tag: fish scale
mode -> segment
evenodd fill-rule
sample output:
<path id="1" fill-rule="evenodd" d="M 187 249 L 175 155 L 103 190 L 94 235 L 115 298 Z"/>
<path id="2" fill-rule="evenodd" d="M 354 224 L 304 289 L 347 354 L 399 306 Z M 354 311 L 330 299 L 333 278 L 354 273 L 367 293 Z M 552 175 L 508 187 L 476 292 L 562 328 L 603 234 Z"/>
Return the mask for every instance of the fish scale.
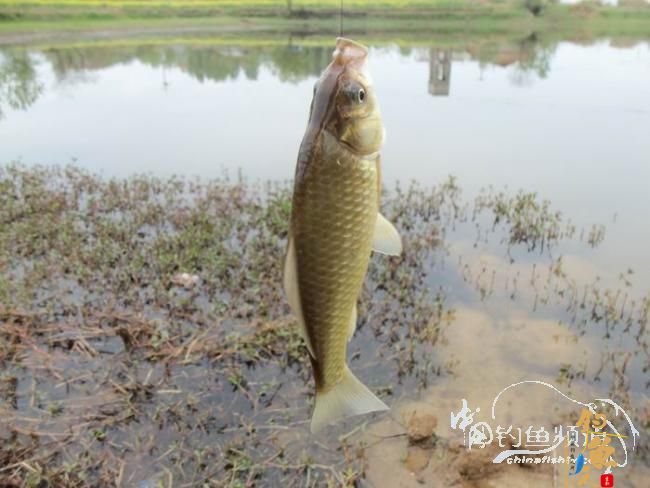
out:
<path id="1" fill-rule="evenodd" d="M 361 159 L 353 155 L 341 145 L 335 153 L 312 161 L 305 172 L 301 187 L 294 195 L 295 218 L 292 222 L 296 247 L 300 250 L 297 255 L 299 272 L 298 277 L 303 313 L 310 339 L 316 350 L 317 362 L 317 388 L 325 391 L 340 381 L 345 365 L 346 346 L 349 333 L 350 319 L 363 283 L 372 247 L 372 239 L 378 207 L 376 157 L 372 159 Z"/>

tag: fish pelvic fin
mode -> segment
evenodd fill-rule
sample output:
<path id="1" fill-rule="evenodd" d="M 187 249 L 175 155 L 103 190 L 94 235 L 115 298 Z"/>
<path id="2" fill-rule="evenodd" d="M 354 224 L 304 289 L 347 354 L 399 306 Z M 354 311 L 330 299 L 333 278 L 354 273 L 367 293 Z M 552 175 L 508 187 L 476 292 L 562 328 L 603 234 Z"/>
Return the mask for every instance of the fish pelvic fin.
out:
<path id="1" fill-rule="evenodd" d="M 325 392 L 316 391 L 315 405 L 310 428 L 312 434 L 321 430 L 329 424 L 346 417 L 364 414 L 375 411 L 383 411 L 389 409 L 385 403 L 376 396 L 361 382 L 354 376 L 346 366 L 340 383 Z"/>
<path id="2" fill-rule="evenodd" d="M 399 256 L 402 252 L 402 242 L 398 232 L 392 224 L 380 213 L 378 213 L 373 237 L 373 251 L 392 256 Z"/>

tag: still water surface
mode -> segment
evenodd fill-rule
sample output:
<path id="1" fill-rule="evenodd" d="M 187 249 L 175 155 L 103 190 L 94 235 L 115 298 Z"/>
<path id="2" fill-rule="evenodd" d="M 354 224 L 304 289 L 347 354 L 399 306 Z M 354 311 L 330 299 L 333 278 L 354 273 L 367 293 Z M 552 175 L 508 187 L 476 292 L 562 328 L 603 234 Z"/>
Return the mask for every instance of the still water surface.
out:
<path id="1" fill-rule="evenodd" d="M 564 42 L 549 47 L 536 44 L 534 38 L 507 45 L 471 44 L 454 48 L 373 48 L 370 54 L 371 70 L 385 121 L 387 140 L 383 153 L 383 169 L 386 182 L 417 180 L 428 187 L 453 174 L 468 195 L 490 185 L 537 192 L 580 224 L 617 222 L 616 232 L 610 232 L 603 253 L 624 254 L 638 269 L 650 269 L 648 211 L 650 207 L 650 47 L 645 41 L 617 48 L 606 40 L 587 45 Z M 135 172 L 211 176 L 241 171 L 249 179 L 290 179 L 293 175 L 296 153 L 304 131 L 313 84 L 329 59 L 330 47 L 277 46 L 268 48 L 247 45 L 199 46 L 187 44 L 39 49 L 6 49 L 0 52 L 0 111 L 0 162 L 19 160 L 27 164 L 64 164 L 71 161 L 107 176 L 126 176 Z"/>

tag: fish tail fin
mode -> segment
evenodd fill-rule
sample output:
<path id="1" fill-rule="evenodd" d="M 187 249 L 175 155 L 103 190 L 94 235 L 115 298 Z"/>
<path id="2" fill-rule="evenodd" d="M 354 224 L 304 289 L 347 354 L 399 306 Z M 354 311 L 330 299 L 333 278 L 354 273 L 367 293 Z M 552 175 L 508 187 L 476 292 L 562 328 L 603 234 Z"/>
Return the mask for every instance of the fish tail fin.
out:
<path id="1" fill-rule="evenodd" d="M 334 421 L 350 416 L 358 415 L 376 411 L 388 410 L 386 404 L 376 396 L 360 381 L 354 376 L 346 366 L 341 382 L 326 392 L 316 392 L 315 405 L 311 423 L 311 432 L 315 433 Z"/>

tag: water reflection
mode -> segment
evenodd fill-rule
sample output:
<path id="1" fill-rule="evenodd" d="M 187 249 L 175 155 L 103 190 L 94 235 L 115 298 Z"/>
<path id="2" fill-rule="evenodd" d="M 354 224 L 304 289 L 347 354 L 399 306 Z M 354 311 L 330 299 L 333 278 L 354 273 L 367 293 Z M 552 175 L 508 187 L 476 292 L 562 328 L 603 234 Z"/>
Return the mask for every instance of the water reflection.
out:
<path id="1" fill-rule="evenodd" d="M 201 82 L 208 80 L 219 81 L 237 78 L 242 73 L 248 80 L 257 80 L 261 66 L 270 67 L 282 81 L 294 82 L 310 76 L 319 75 L 328 62 L 331 50 L 329 47 L 301 47 L 292 45 L 268 48 L 262 47 L 200 47 L 189 45 L 144 46 L 129 47 L 92 47 L 81 49 L 57 49 L 45 51 L 44 55 L 50 63 L 59 80 L 65 79 L 77 72 L 103 69 L 118 64 L 125 64 L 136 60 L 148 66 L 156 67 L 179 68 Z"/>
<path id="2" fill-rule="evenodd" d="M 431 48 L 429 51 L 429 93 L 434 96 L 448 96 L 450 89 L 452 50 L 448 49 Z"/>
<path id="3" fill-rule="evenodd" d="M 4 113 L 3 108 L 8 107 L 12 109 L 17 109 L 24 110 L 34 103 L 43 91 L 43 85 L 37 78 L 37 72 L 34 63 L 34 59 L 24 52 L 10 52 L 6 53 L 0 53 L 0 118 L 2 118 Z"/>
<path id="4" fill-rule="evenodd" d="M 58 83 L 76 84 L 89 81 L 84 74 L 135 61 L 151 67 L 179 68 L 200 82 L 236 79 L 241 73 L 246 79 L 257 80 L 261 67 L 269 67 L 283 82 L 296 82 L 311 76 L 318 76 L 330 59 L 331 47 L 303 47 L 291 45 L 270 48 L 260 47 L 245 48 L 233 47 L 198 47 L 189 45 L 145 46 L 129 47 L 95 47 L 45 50 L 39 53 L 51 68 Z M 37 77 L 38 55 L 24 51 L 0 50 L 0 117 L 6 108 L 26 110 L 44 93 L 43 84 Z"/>
<path id="5" fill-rule="evenodd" d="M 45 92 L 43 82 L 39 80 L 36 66 L 40 54 L 51 68 L 57 82 L 71 84 L 89 82 L 84 74 L 136 61 L 151 67 L 179 68 L 200 82 L 232 80 L 241 75 L 250 80 L 257 80 L 262 68 L 268 68 L 282 82 L 295 83 L 310 77 L 318 76 L 329 62 L 331 54 L 331 46 L 299 46 L 288 40 L 286 45 L 274 46 L 210 46 L 186 44 L 115 46 L 46 49 L 37 53 L 7 49 L 0 51 L 0 116 L 7 108 L 25 110 Z M 453 59 L 478 60 L 482 66 L 516 66 L 510 81 L 518 85 L 528 84 L 536 77 L 544 78 L 549 74 L 551 58 L 558 44 L 545 45 L 533 34 L 517 42 L 486 42 L 472 43 L 462 48 L 441 47 L 419 48 L 399 48 L 402 57 L 409 57 L 413 52 L 429 61 L 428 92 L 434 96 L 449 96 L 451 84 L 451 65 Z M 167 83 L 163 73 L 163 85 Z"/>

